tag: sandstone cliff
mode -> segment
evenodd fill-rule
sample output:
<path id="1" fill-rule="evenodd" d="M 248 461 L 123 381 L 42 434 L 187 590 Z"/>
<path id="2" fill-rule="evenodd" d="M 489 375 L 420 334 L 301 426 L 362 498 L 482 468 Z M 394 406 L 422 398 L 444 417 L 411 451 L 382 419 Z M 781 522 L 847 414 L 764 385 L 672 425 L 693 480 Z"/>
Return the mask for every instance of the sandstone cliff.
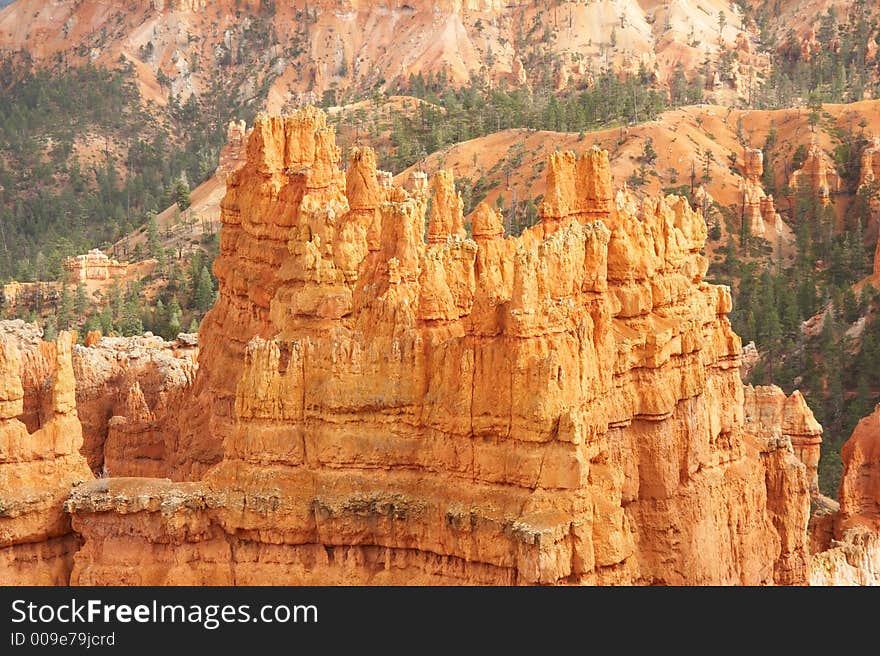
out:
<path id="1" fill-rule="evenodd" d="M 215 175 L 225 182 L 234 171 L 241 167 L 246 160 L 246 146 L 248 131 L 243 120 L 229 122 L 227 129 L 226 143 L 220 153 L 218 165 Z"/>
<path id="2" fill-rule="evenodd" d="M 795 390 L 788 398 L 778 386 L 746 386 L 744 410 L 747 430 L 763 437 L 789 440 L 796 456 L 806 466 L 811 495 L 815 497 L 819 494 L 818 475 L 822 427 L 817 421 L 800 392 Z"/>
<path id="3" fill-rule="evenodd" d="M 74 554 L 80 543 L 80 538 L 71 532 L 70 517 L 61 510 L 72 485 L 92 478 L 87 462 L 79 452 L 82 442 L 82 434 L 76 411 L 72 357 L 72 335 L 63 332 L 55 344 L 39 343 L 39 359 L 50 363 L 53 372 L 44 398 L 38 402 L 37 421 L 41 427 L 32 432 L 21 420 L 31 391 L 23 380 L 22 371 L 30 370 L 36 354 L 20 351 L 15 338 L 8 335 L 0 336 L 0 585 L 62 585 L 68 583 Z"/>
<path id="4" fill-rule="evenodd" d="M 831 194 L 840 191 L 840 178 L 830 157 L 815 141 L 809 146 L 806 159 L 800 169 L 792 173 L 789 184 L 794 191 L 806 191 L 811 193 L 825 205 L 831 203 Z"/>
<path id="5" fill-rule="evenodd" d="M 642 201 L 611 192 L 608 156 L 600 149 L 551 156 L 541 222 L 518 238 L 504 238 L 501 217 L 484 204 L 470 217 L 472 238 L 463 235 L 460 205 L 451 175 L 436 175 L 427 227 L 427 187 L 416 179 L 412 192 L 378 183 L 372 151 L 356 150 L 344 175 L 338 168 L 339 153 L 322 114 L 309 108 L 287 118 L 260 116 L 249 139 L 246 164 L 231 177 L 222 210 L 219 301 L 201 326 L 198 374 L 181 416 L 179 452 L 196 484 L 132 478 L 79 487 L 67 505 L 84 540 L 72 576 L 73 583 L 745 583 L 803 583 L 808 577 L 809 476 L 786 438 L 751 429 L 744 423 L 744 392 L 739 377 L 740 339 L 729 329 L 730 291 L 704 282 L 706 223 L 684 200 L 673 196 Z M 128 397 L 132 412 L 144 407 L 135 388 Z"/>
<path id="6" fill-rule="evenodd" d="M 177 453 L 178 420 L 182 405 L 188 397 L 194 376 L 197 351 L 194 335 L 181 334 L 174 342 L 166 342 L 159 337 L 97 337 L 87 340 L 87 346 L 75 346 L 73 354 L 77 403 L 84 439 L 82 451 L 94 472 L 107 472 L 113 476 L 145 476 L 178 477 L 177 470 L 181 465 Z"/>
<path id="7" fill-rule="evenodd" d="M 842 450 L 843 474 L 839 491 L 839 509 L 814 518 L 811 524 L 812 539 L 817 553 L 812 559 L 810 580 L 813 585 L 880 585 L 880 406 L 872 414 L 861 420 Z"/>
<path id="8" fill-rule="evenodd" d="M 748 223 L 752 235 L 771 239 L 782 233 L 781 218 L 776 210 L 773 197 L 766 194 L 761 183 L 761 177 L 764 173 L 763 152 L 759 149 L 746 148 L 744 152 L 743 177 L 741 183 L 742 203 L 744 218 Z"/>

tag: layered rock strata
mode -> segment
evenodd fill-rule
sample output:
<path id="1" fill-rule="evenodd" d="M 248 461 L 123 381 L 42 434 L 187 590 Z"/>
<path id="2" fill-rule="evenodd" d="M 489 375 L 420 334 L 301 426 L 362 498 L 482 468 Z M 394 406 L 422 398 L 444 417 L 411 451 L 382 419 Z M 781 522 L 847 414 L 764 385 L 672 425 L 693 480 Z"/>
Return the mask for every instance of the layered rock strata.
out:
<path id="1" fill-rule="evenodd" d="M 788 397 L 778 386 L 746 386 L 744 406 L 746 429 L 754 434 L 768 438 L 772 437 L 789 440 L 796 456 L 806 466 L 811 495 L 815 497 L 819 495 L 818 470 L 823 429 L 814 416 L 801 393 L 796 390 Z"/>
<path id="2" fill-rule="evenodd" d="M 760 181 L 764 171 L 763 156 L 763 151 L 759 149 L 746 148 L 744 155 L 744 169 L 741 184 L 743 215 L 743 220 L 749 224 L 751 235 L 768 238 L 774 238 L 782 231 L 781 218 L 776 209 L 772 195 L 767 195 Z"/>
<path id="3" fill-rule="evenodd" d="M 82 433 L 77 416 L 72 358 L 72 335 L 63 332 L 55 344 L 40 343 L 40 357 L 51 362 L 53 372 L 47 389 L 45 403 L 40 404 L 39 428 L 33 432 L 18 418 L 23 415 L 28 392 L 21 373 L 28 364 L 14 338 L 8 335 L 0 336 L 0 585 L 63 585 L 68 583 L 75 553 L 81 540 L 72 530 L 69 515 L 63 512 L 63 504 L 73 485 L 92 478 L 87 462 L 79 452 L 82 442 Z"/>
<path id="4" fill-rule="evenodd" d="M 831 159 L 817 143 L 812 143 L 808 149 L 806 158 L 801 168 L 791 175 L 789 186 L 796 191 L 806 191 L 811 193 L 825 205 L 831 203 L 831 195 L 840 191 L 840 178 Z"/>
<path id="5" fill-rule="evenodd" d="M 816 555 L 812 557 L 810 582 L 814 585 L 880 585 L 880 406 L 872 414 L 861 420 L 842 450 L 843 472 L 839 493 L 839 510 L 814 518 L 810 525 Z"/>
<path id="6" fill-rule="evenodd" d="M 189 471 L 184 462 L 185 454 L 178 454 L 178 425 L 181 408 L 189 397 L 196 368 L 197 348 L 195 335 L 181 334 L 171 343 L 150 334 L 140 337 L 105 337 L 90 335 L 86 346 L 74 347 L 73 362 L 76 376 L 77 402 L 84 438 L 83 451 L 93 471 L 113 476 L 154 476 L 176 478 L 185 477 L 178 470 Z"/>
<path id="7" fill-rule="evenodd" d="M 220 152 L 218 166 L 215 174 L 225 182 L 244 162 L 246 158 L 246 145 L 249 132 L 246 127 L 245 121 L 239 120 L 228 123 L 226 143 Z"/>
<path id="8" fill-rule="evenodd" d="M 65 268 L 68 273 L 68 278 L 71 283 L 83 283 L 93 280 L 110 280 L 124 277 L 128 267 L 127 263 L 122 263 L 110 258 L 99 249 L 94 249 L 85 254 L 66 258 L 64 264 Z"/>
<path id="9" fill-rule="evenodd" d="M 541 222 L 517 238 L 504 238 L 500 214 L 482 204 L 471 218 L 472 239 L 462 234 L 461 206 L 450 175 L 443 173 L 433 180 L 429 225 L 427 185 L 415 179 L 412 192 L 377 184 L 373 151 L 356 150 L 343 176 L 333 134 L 321 113 L 309 108 L 289 117 L 258 117 L 248 143 L 247 162 L 231 177 L 222 210 L 221 252 L 215 263 L 221 296 L 201 327 L 199 365 L 190 402 L 183 407 L 179 447 L 197 484 L 132 478 L 79 487 L 67 505 L 85 542 L 77 557 L 71 582 L 145 584 L 612 583 L 804 583 L 809 575 L 806 531 L 810 501 L 807 468 L 795 457 L 790 440 L 749 430 L 744 422 L 739 339 L 729 327 L 730 291 L 704 282 L 706 223 L 682 198 L 671 196 L 637 203 L 626 194 L 613 195 L 606 152 L 552 154 Z M 135 391 L 130 404 L 142 407 Z"/>

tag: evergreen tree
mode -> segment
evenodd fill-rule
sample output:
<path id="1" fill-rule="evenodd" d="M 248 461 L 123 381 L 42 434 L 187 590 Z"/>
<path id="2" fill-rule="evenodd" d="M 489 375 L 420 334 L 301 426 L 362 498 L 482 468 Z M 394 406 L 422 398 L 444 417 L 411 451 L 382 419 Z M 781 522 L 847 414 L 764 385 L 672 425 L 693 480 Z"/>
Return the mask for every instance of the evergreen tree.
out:
<path id="1" fill-rule="evenodd" d="M 79 282 L 76 287 L 74 299 L 74 310 L 78 319 L 82 319 L 89 312 L 90 305 L 85 285 L 81 282 Z"/>
<path id="2" fill-rule="evenodd" d="M 98 316 L 101 331 L 103 335 L 111 335 L 114 331 L 114 322 L 112 308 L 108 305 L 103 308 Z"/>
<path id="3" fill-rule="evenodd" d="M 170 339 L 172 339 L 182 332 L 182 310 L 176 296 L 173 296 L 168 307 L 168 331 L 166 336 Z"/>
<path id="4" fill-rule="evenodd" d="M 197 310 L 201 312 L 206 312 L 213 305 L 214 299 L 214 292 L 213 281 L 207 267 L 203 266 L 199 275 L 194 296 L 194 305 Z"/>
<path id="5" fill-rule="evenodd" d="M 120 330 L 124 336 L 131 336 L 143 334 L 144 330 L 142 321 L 140 317 L 138 302 L 134 299 L 129 299 L 124 303 L 119 325 Z"/>
<path id="6" fill-rule="evenodd" d="M 853 323 L 859 316 L 859 307 L 858 302 L 851 286 L 847 285 L 842 296 L 842 307 L 844 319 L 847 324 Z"/>
<path id="7" fill-rule="evenodd" d="M 150 213 L 147 223 L 147 249 L 150 255 L 155 258 L 161 260 L 163 255 L 163 247 L 162 247 L 155 213 Z"/>
<path id="8" fill-rule="evenodd" d="M 183 211 L 189 208 L 191 203 L 190 198 L 190 191 L 189 187 L 182 179 L 178 179 L 175 183 L 174 188 L 174 199 L 179 209 Z"/>
<path id="9" fill-rule="evenodd" d="M 103 332 L 100 317 L 97 313 L 91 313 L 85 323 L 84 328 L 85 332 L 99 331 Z"/>
<path id="10" fill-rule="evenodd" d="M 871 413 L 874 407 L 870 386 L 867 375 L 861 373 L 857 380 L 855 397 L 849 405 L 847 409 L 847 413 L 844 430 L 847 435 L 851 433 L 857 423 L 864 417 Z"/>
<path id="11" fill-rule="evenodd" d="M 63 330 L 69 330 L 73 321 L 74 311 L 74 300 L 69 287 L 65 284 L 62 289 L 57 318 L 57 325 Z"/>
<path id="12" fill-rule="evenodd" d="M 165 306 L 161 298 L 157 299 L 157 300 L 152 313 L 151 331 L 157 334 L 165 336 L 167 332 L 168 324 L 168 318 Z"/>
<path id="13" fill-rule="evenodd" d="M 57 318 L 54 313 L 49 315 L 44 326 L 43 333 L 43 339 L 46 341 L 55 341 L 58 337 L 58 323 Z"/>

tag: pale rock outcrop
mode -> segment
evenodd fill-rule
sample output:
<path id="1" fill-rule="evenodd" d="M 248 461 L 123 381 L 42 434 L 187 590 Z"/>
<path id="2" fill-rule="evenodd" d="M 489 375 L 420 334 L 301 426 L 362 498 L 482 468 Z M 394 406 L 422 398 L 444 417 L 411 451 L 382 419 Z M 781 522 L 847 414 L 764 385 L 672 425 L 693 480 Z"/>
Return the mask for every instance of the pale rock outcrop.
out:
<path id="1" fill-rule="evenodd" d="M 859 182 L 859 187 L 870 187 L 871 185 L 880 184 L 880 137 L 874 135 L 862 152 Z"/>
<path id="2" fill-rule="evenodd" d="M 66 258 L 64 264 L 68 274 L 68 278 L 71 283 L 84 283 L 90 280 L 110 280 L 124 277 L 129 265 L 110 258 L 99 249 L 92 249 L 86 254 Z"/>

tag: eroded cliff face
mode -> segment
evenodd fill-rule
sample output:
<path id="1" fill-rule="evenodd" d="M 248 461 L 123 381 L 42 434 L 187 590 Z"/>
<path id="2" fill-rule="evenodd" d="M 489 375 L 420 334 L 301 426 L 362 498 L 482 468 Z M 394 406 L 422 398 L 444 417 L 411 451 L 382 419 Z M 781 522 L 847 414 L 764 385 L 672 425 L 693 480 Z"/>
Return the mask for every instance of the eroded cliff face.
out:
<path id="1" fill-rule="evenodd" d="M 744 153 L 743 178 L 741 184 L 742 202 L 744 215 L 744 219 L 749 222 L 750 234 L 770 239 L 775 238 L 782 230 L 782 220 L 775 207 L 775 203 L 772 195 L 767 195 L 761 183 L 761 177 L 764 172 L 763 151 L 759 149 L 745 148 Z"/>
<path id="2" fill-rule="evenodd" d="M 811 564 L 811 583 L 815 585 L 880 585 L 880 406 L 872 414 L 861 420 L 841 451 L 843 474 L 839 491 L 839 507 L 836 511 L 814 518 L 811 524 L 811 531 L 816 553 Z"/>
<path id="3" fill-rule="evenodd" d="M 159 337 L 149 335 L 134 337 L 105 337 L 90 334 L 85 346 L 75 346 L 73 353 L 77 402 L 84 440 L 82 451 L 93 471 L 112 476 L 151 476 L 181 478 L 178 451 L 178 424 L 182 406 L 189 397 L 196 367 L 197 348 L 195 335 L 180 334 L 176 340 L 168 342 Z"/>
<path id="4" fill-rule="evenodd" d="M 63 585 L 68 583 L 75 553 L 81 539 L 71 531 L 70 517 L 63 510 L 63 504 L 73 485 L 93 478 L 85 458 L 79 452 L 82 442 L 82 433 L 76 411 L 74 378 L 72 362 L 72 335 L 63 332 L 54 345 L 40 341 L 36 349 L 20 350 L 16 338 L 7 334 L 0 337 L 0 585 Z M 36 360 L 50 363 L 52 372 L 45 396 L 37 403 L 40 427 L 32 433 L 20 418 L 24 416 L 29 391 L 21 371 L 34 371 L 30 365 Z"/>
<path id="5" fill-rule="evenodd" d="M 816 143 L 811 143 L 802 167 L 791 175 L 789 185 L 793 190 L 810 192 L 825 205 L 831 203 L 831 195 L 840 190 L 840 179 L 833 162 L 826 152 Z"/>
<path id="6" fill-rule="evenodd" d="M 260 116 L 249 139 L 246 164 L 231 176 L 222 209 L 221 253 L 215 264 L 221 297 L 201 326 L 198 374 L 181 417 L 180 472 L 198 484 L 139 479 L 101 481 L 76 489 L 67 506 L 85 543 L 77 555 L 71 582 L 97 584 L 524 583 L 804 583 L 808 577 L 809 473 L 784 435 L 752 429 L 744 422 L 744 392 L 739 376 L 741 344 L 726 318 L 731 306 L 729 289 L 705 283 L 705 222 L 679 197 L 635 201 L 627 192 L 612 193 L 606 152 L 556 153 L 550 158 L 542 221 L 518 238 L 504 238 L 501 216 L 484 204 L 471 217 L 469 239 L 451 174 L 439 173 L 428 186 L 416 179 L 410 192 L 378 182 L 372 150 L 356 150 L 343 175 L 333 134 L 321 113 L 309 108 L 287 118 Z M 129 406 L 143 408 L 137 390 L 130 390 Z"/>
<path id="7" fill-rule="evenodd" d="M 283 105 L 318 101 L 326 90 L 390 90 L 413 75 L 443 75 L 455 86 L 466 85 L 478 70 L 494 84 L 506 79 L 529 85 L 550 72 L 560 88 L 587 85 L 601 66 L 635 75 L 641 70 L 667 81 L 679 62 L 689 74 L 700 68 L 707 55 L 736 47 L 737 55 L 732 73 L 738 93 L 747 94 L 746 82 L 762 76 L 770 64 L 766 54 L 754 53 L 748 43 L 757 36 L 744 33 L 737 6 L 730 0 L 660 0 L 646 4 L 638 0 L 617 0 L 613 3 L 573 2 L 561 6 L 491 0 L 294 0 L 270 4 L 260 0 L 125 0 L 110 3 L 94 0 L 21 0 L 0 11 L 0 48 L 11 58 L 26 50 L 29 62 L 50 66 L 62 52 L 70 63 L 116 64 L 121 56 L 133 64 L 143 96 L 163 103 L 171 96 L 209 93 L 217 66 L 242 72 L 244 65 L 228 55 L 246 47 L 251 54 L 246 66 L 256 88 L 265 87 L 267 107 L 278 111 Z M 546 49 L 555 62 L 549 72 L 522 65 Z M 272 33 L 272 41 L 253 40 L 254 29 Z M 719 35 L 718 14 L 723 11 L 729 19 Z M 608 35 L 615 32 L 616 45 L 608 48 Z M 168 79 L 167 85 L 157 83 L 161 76 Z"/>
<path id="8" fill-rule="evenodd" d="M 790 441 L 795 454 L 806 467 L 812 497 L 819 496 L 818 469 L 823 429 L 814 416 L 801 393 L 795 390 L 789 397 L 777 386 L 762 386 L 754 387 L 750 385 L 745 387 L 745 402 L 744 407 L 746 428 L 749 432 L 767 438 L 786 439 Z"/>
<path id="9" fill-rule="evenodd" d="M 178 478 L 178 425 L 181 406 L 189 397 L 196 369 L 197 339 L 195 335 L 180 334 L 176 340 L 168 342 L 150 334 L 133 337 L 102 337 L 100 332 L 89 332 L 82 345 L 73 344 L 72 355 L 78 420 L 82 427 L 80 452 L 86 459 L 92 472 L 124 476 L 157 476 Z M 54 346 L 43 341 L 43 332 L 38 326 L 20 320 L 0 321 L 0 335 L 15 345 L 20 356 L 19 374 L 23 388 L 22 411 L 17 417 L 31 434 L 41 428 L 45 420 L 47 405 L 51 403 L 51 382 L 57 366 Z"/>

